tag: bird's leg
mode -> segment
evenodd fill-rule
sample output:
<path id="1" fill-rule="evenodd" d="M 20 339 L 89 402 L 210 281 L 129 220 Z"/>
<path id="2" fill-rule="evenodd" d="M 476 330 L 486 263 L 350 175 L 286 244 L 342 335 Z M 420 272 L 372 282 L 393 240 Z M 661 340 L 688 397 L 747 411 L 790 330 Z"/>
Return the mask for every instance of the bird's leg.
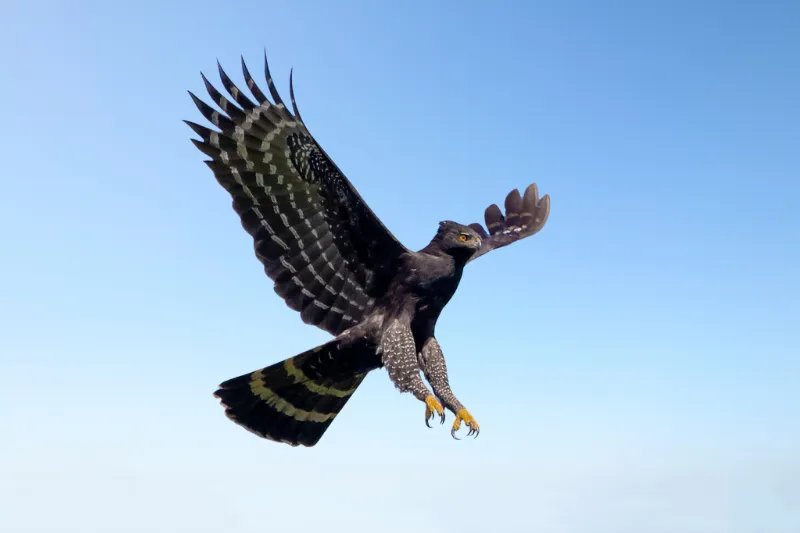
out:
<path id="1" fill-rule="evenodd" d="M 391 380 L 401 392 L 409 392 L 426 405 L 425 416 L 426 424 L 430 427 L 428 422 L 436 413 L 444 422 L 444 408 L 425 384 L 420 375 L 413 335 L 408 325 L 394 320 L 384 332 L 380 344 L 380 352 L 382 356 L 382 361 L 388 372 Z"/>
<path id="2" fill-rule="evenodd" d="M 425 343 L 420 354 L 420 363 L 426 378 L 431 385 L 436 395 L 448 409 L 453 412 L 456 416 L 451 432 L 452 436 L 457 439 L 456 434 L 463 421 L 469 428 L 468 434 L 478 436 L 480 428 L 474 418 L 455 396 L 450 387 L 447 372 L 446 362 L 440 346 L 434 337 L 430 337 Z"/>

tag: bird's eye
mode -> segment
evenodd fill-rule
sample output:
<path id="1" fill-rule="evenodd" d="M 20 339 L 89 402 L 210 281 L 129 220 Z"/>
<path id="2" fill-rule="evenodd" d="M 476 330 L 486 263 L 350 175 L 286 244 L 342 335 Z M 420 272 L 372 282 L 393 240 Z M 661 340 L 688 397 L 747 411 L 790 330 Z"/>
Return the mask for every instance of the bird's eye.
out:
<path id="1" fill-rule="evenodd" d="M 462 242 L 466 242 L 468 241 L 470 237 L 468 234 L 463 233 L 459 235 L 459 241 Z"/>

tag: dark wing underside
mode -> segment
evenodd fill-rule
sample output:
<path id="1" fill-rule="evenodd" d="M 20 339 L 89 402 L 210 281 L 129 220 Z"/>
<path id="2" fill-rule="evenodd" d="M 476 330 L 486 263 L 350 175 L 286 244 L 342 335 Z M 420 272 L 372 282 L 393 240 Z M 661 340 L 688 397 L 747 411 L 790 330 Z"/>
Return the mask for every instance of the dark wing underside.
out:
<path id="1" fill-rule="evenodd" d="M 488 232 L 478 223 L 468 225 L 482 237 L 480 250 L 471 257 L 471 261 L 494 249 L 506 246 L 516 241 L 533 235 L 543 228 L 549 215 L 550 207 L 550 199 L 548 194 L 539 199 L 537 185 L 533 183 L 527 187 L 522 197 L 516 188 L 507 195 L 505 202 L 505 216 L 496 204 L 490 205 L 485 211 L 485 219 Z"/>
<path id="2" fill-rule="evenodd" d="M 304 322 L 316 325 L 335 335 L 360 322 L 376 297 L 383 293 L 405 248 L 383 225 L 343 174 L 309 133 L 297 109 L 290 75 L 290 94 L 294 113 L 289 112 L 275 88 L 265 57 L 265 73 L 273 104 L 254 82 L 243 60 L 242 67 L 246 84 L 258 103 L 251 101 L 219 67 L 220 80 L 235 104 L 220 93 L 203 77 L 207 91 L 222 113 L 209 106 L 190 92 L 191 97 L 203 116 L 220 130 L 216 131 L 189 121 L 185 122 L 203 139 L 192 142 L 211 159 L 206 161 L 218 181 L 232 196 L 233 206 L 247 232 L 253 237 L 256 255 L 275 284 L 275 290 L 291 308 L 299 311 Z"/>

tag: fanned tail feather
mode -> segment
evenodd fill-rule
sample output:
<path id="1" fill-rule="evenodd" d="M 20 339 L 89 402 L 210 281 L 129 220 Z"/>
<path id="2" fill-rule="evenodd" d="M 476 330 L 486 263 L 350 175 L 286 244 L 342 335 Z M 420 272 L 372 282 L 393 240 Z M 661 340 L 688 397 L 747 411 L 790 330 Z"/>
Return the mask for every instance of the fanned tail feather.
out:
<path id="1" fill-rule="evenodd" d="M 361 383 L 368 372 L 379 365 L 379 357 L 375 353 L 375 349 L 362 342 L 353 345 L 339 346 L 336 340 L 262 369 L 228 380 L 221 384 L 214 395 L 221 400 L 226 416 L 249 431 L 264 438 L 293 445 L 314 446 L 322 436 Z"/>

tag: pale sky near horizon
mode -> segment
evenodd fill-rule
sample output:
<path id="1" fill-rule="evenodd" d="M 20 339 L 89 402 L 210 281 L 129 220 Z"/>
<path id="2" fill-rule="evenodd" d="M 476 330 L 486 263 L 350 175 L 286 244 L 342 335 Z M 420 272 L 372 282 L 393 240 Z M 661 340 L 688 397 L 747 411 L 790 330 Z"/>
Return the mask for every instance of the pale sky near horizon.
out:
<path id="1" fill-rule="evenodd" d="M 0 531 L 12 533 L 204 532 L 239 531 L 647 533 L 795 533 L 800 530 L 800 209 L 800 31 L 800 2 L 499 2 L 489 9 L 486 3 L 198 2 L 5 2 L 0 8 L 0 88 L 5 118 L 0 179 L 0 374 L 4 383 L 0 428 Z M 265 46 L 278 87 L 286 97 L 291 66 L 300 109 L 308 127 L 394 234 L 410 248 L 424 247 L 441 219 L 480 222 L 485 207 L 533 181 L 553 198 L 550 220 L 541 233 L 471 264 L 436 330 L 448 360 L 453 389 L 482 425 L 479 439 L 454 442 L 446 427 L 425 428 L 421 404 L 395 391 L 383 371 L 372 373 L 316 447 L 295 449 L 258 439 L 228 421 L 211 393 L 221 381 L 294 355 L 329 338 L 301 321 L 274 293 L 223 189 L 215 182 L 182 119 L 204 122 L 185 91 L 203 94 L 200 70 L 217 84 L 216 59 L 238 83 L 240 53 L 260 81 Z"/>

